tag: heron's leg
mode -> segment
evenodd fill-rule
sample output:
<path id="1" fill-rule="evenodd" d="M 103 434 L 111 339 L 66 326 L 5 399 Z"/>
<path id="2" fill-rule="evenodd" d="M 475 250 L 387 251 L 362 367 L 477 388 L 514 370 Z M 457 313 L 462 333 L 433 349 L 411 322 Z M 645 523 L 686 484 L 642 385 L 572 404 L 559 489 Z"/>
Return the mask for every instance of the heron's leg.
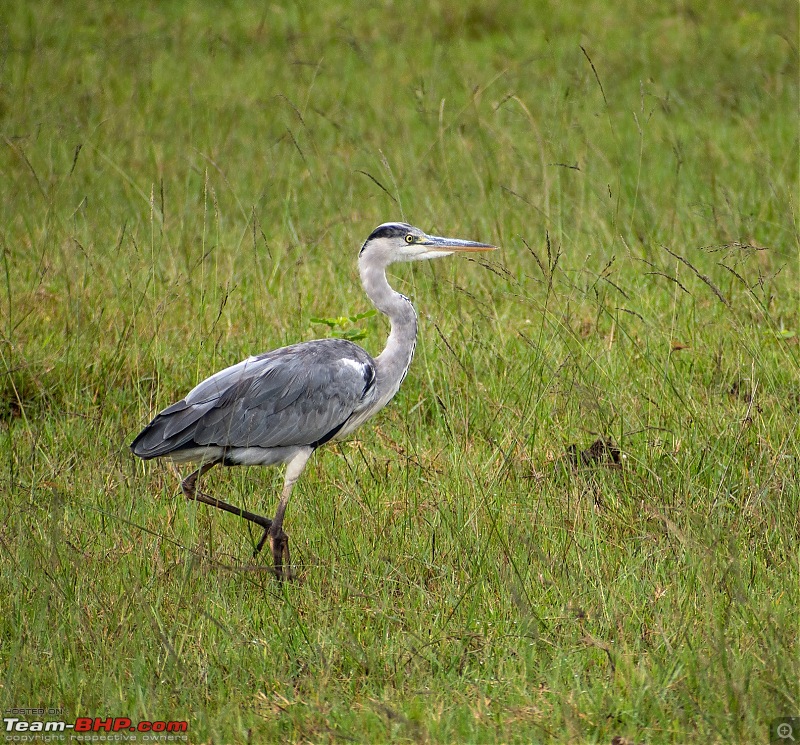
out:
<path id="1" fill-rule="evenodd" d="M 290 580 L 292 576 L 288 540 L 288 535 L 283 531 L 282 527 L 284 516 L 294 484 L 302 473 L 314 448 L 308 447 L 300 451 L 288 462 L 285 476 L 284 485 L 276 513 L 271 525 L 265 532 L 259 544 L 258 549 L 269 539 L 272 551 L 276 576 L 280 579 L 285 577 Z M 285 573 L 283 568 L 284 558 L 286 563 Z"/>
<path id="2" fill-rule="evenodd" d="M 260 526 L 268 531 L 272 524 L 272 520 L 232 505 L 205 494 L 197 489 L 197 480 L 220 461 L 211 461 L 204 464 L 198 469 L 186 477 L 181 483 L 181 488 L 185 497 L 197 501 L 213 506 L 243 518 Z"/>

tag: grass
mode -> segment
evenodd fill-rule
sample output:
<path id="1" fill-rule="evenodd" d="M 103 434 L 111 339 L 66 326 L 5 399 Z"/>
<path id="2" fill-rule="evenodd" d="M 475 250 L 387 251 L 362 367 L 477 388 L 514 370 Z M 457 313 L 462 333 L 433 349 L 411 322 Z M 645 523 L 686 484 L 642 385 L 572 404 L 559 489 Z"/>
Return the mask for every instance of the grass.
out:
<path id="1" fill-rule="evenodd" d="M 0 108 L 0 249 L 0 567 L 0 701 L 10 707 L 61 707 L 63 715 L 188 720 L 190 743 L 333 742 L 592 742 L 603 743 L 766 742 L 771 718 L 799 714 L 800 498 L 800 243 L 798 239 L 798 7 L 790 2 L 638 4 L 455 3 L 251 4 L 234 1 L 216 4 L 11 3 L 2 8 Z M 402 218 L 431 231 L 498 243 L 504 250 L 484 261 L 450 260 L 394 270 L 392 282 L 418 304 L 421 332 L 414 366 L 394 402 L 352 440 L 316 453 L 295 492 L 286 518 L 300 581 L 280 586 L 250 554 L 255 537 L 240 520 L 185 503 L 167 466 L 134 462 L 126 445 L 151 416 L 213 371 L 253 353 L 330 332 L 314 319 L 354 317 L 369 310 L 354 267 L 358 246 L 378 222 Z M 207 487 L 224 499 L 270 513 L 281 477 L 275 470 L 231 469 L 208 476 Z M 612 438 L 621 455 L 572 466 L 566 453 L 586 451 L 597 438 Z M 369 352 L 380 351 L 387 331 L 383 317 L 357 320 Z"/>

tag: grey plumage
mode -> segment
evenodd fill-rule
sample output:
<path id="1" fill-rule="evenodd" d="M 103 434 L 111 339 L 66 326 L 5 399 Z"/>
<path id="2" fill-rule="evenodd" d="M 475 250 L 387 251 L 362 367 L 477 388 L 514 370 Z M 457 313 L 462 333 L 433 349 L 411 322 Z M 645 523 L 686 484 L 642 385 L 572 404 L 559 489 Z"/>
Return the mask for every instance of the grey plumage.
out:
<path id="1" fill-rule="evenodd" d="M 182 400 L 159 413 L 130 446 L 136 456 L 147 459 L 169 455 L 176 461 L 192 460 L 191 456 L 204 447 L 223 448 L 223 461 L 237 463 L 236 450 L 246 448 L 271 449 L 298 446 L 317 447 L 331 439 L 344 428 L 350 418 L 367 408 L 373 402 L 376 373 L 374 360 L 361 348 L 351 342 L 340 339 L 326 339 L 297 344 L 252 357 L 217 373 L 201 383 Z M 275 463 L 271 453 L 263 452 L 264 463 Z"/>
<path id="2" fill-rule="evenodd" d="M 417 318 L 410 300 L 391 288 L 384 270 L 392 262 L 433 259 L 456 252 L 493 250 L 493 245 L 429 235 L 406 223 L 384 223 L 373 231 L 359 252 L 359 271 L 364 289 L 376 308 L 390 319 L 391 329 L 384 351 L 374 359 L 359 346 L 341 339 L 327 339 L 297 344 L 255 356 L 212 375 L 189 392 L 185 398 L 160 412 L 131 443 L 132 452 L 143 460 L 166 456 L 176 462 L 200 462 L 200 467 L 184 479 L 181 485 L 185 496 L 236 514 L 264 528 L 264 533 L 255 550 L 256 554 L 269 538 L 277 575 L 282 578 L 284 557 L 289 572 L 288 538 L 281 527 L 292 488 L 314 450 L 329 440 L 343 438 L 382 408 L 395 395 L 410 366 L 416 344 Z M 275 517 L 269 519 L 210 497 L 197 489 L 197 480 L 214 465 L 271 465 L 287 463 L 284 485 Z"/>

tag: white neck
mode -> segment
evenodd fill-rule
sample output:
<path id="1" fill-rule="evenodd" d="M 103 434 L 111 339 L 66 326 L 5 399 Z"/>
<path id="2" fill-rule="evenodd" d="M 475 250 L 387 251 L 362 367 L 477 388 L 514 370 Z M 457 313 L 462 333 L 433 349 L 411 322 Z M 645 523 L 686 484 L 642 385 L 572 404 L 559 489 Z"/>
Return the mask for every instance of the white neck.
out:
<path id="1" fill-rule="evenodd" d="M 390 334 L 383 352 L 375 358 L 377 396 L 376 409 L 385 405 L 395 394 L 399 388 L 411 363 L 416 343 L 417 327 L 417 317 L 413 306 L 409 299 L 392 289 L 387 280 L 385 272 L 385 264 L 372 264 L 359 260 L 359 269 L 364 290 L 377 309 L 389 318 L 391 326 Z"/>

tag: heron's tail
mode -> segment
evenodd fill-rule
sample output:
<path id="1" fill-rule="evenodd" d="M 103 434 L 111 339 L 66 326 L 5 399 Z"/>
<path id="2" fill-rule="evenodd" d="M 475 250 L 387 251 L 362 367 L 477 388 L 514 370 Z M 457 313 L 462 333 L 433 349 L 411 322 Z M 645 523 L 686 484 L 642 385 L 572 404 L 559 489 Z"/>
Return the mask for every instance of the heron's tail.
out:
<path id="1" fill-rule="evenodd" d="M 145 460 L 166 456 L 176 451 L 192 445 L 196 425 L 205 412 L 206 407 L 188 405 L 184 400 L 169 407 L 157 415 L 139 434 L 130 445 L 133 454 Z"/>

